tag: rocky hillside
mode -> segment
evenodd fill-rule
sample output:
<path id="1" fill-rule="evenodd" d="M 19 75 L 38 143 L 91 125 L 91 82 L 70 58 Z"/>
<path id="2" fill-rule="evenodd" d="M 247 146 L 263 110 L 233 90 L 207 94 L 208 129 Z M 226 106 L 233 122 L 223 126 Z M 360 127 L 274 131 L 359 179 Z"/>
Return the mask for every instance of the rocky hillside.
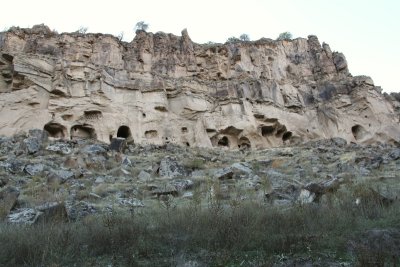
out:
<path id="1" fill-rule="evenodd" d="M 27 133 L 0 138 L 0 265 L 9 266 L 256 266 L 379 266 L 399 262 L 400 220 L 399 195 L 400 148 L 387 144 L 361 145 L 338 138 L 307 142 L 300 145 L 245 151 L 186 147 L 173 144 L 159 145 L 146 145 L 127 143 L 125 138 L 114 139 L 111 145 L 90 139 L 76 140 L 50 140 L 47 131 L 31 130 Z"/>
<path id="2" fill-rule="evenodd" d="M 180 36 L 159 32 L 155 34 L 139 31 L 130 43 L 122 42 L 113 36 L 100 34 L 63 33 L 59 34 L 51 31 L 43 24 L 29 29 L 12 28 L 0 34 L 0 135 L 8 136 L 35 128 L 46 130 L 51 138 L 72 139 L 97 139 L 107 143 L 117 136 L 135 143 L 160 145 L 170 143 L 193 147 L 204 147 L 247 148 L 256 149 L 279 146 L 285 143 L 296 143 L 309 140 L 340 137 L 348 142 L 365 143 L 383 142 L 396 143 L 400 138 L 398 95 L 383 95 L 380 88 L 375 86 L 371 78 L 363 76 L 351 77 L 344 54 L 332 51 L 328 44 L 321 44 L 316 36 L 286 41 L 276 41 L 269 39 L 247 42 L 231 42 L 223 44 L 195 44 L 185 29 Z"/>
<path id="3" fill-rule="evenodd" d="M 99 214 L 115 211 L 127 212 L 143 208 L 153 208 L 159 205 L 160 201 L 172 201 L 179 206 L 194 199 L 205 205 L 209 199 L 218 199 L 224 205 L 233 200 L 241 202 L 251 200 L 271 206 L 290 207 L 297 204 L 319 203 L 326 200 L 325 194 L 344 192 L 355 185 L 360 184 L 381 201 L 389 204 L 397 200 L 400 195 L 399 177 L 400 161 L 400 148 L 387 145 L 363 146 L 355 144 L 347 145 L 345 140 L 339 138 L 307 143 L 300 146 L 275 148 L 266 150 L 239 152 L 210 149 L 189 148 L 170 144 L 161 146 L 153 145 L 127 145 L 123 139 L 119 146 L 96 142 L 92 140 L 67 140 L 49 141 L 45 130 L 30 130 L 28 134 L 0 138 L 0 217 L 10 222 L 34 223 L 42 217 L 60 215 L 48 211 L 55 209 L 62 213 L 62 217 L 69 221 L 75 221 L 92 214 Z M 367 201 L 360 192 L 356 192 L 350 196 L 352 203 Z"/>

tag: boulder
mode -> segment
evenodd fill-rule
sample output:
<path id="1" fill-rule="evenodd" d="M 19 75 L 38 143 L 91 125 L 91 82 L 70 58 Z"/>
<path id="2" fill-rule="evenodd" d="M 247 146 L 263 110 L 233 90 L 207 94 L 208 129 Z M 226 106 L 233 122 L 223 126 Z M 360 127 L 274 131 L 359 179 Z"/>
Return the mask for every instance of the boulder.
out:
<path id="1" fill-rule="evenodd" d="M 309 198 L 310 200 L 313 193 L 314 197 L 313 195 L 313 201 L 317 202 L 320 200 L 321 196 L 327 193 L 329 193 L 336 192 L 344 181 L 336 177 L 328 176 L 329 180 L 320 182 L 318 183 L 313 182 L 308 184 L 304 186 L 303 190 L 307 190 L 310 193 L 305 193 L 307 192 L 305 191 L 304 195 L 309 194 Z"/>
<path id="2" fill-rule="evenodd" d="M 75 173 L 69 170 L 60 169 L 58 170 L 53 170 L 49 176 L 48 177 L 48 182 L 50 182 L 57 181 L 61 183 L 65 183 L 66 181 L 71 179 L 75 177 Z"/>
<path id="3" fill-rule="evenodd" d="M 130 208 L 144 207 L 144 206 L 143 202 L 135 198 L 118 198 L 117 200 L 118 204 L 122 206 L 126 206 Z"/>
<path id="4" fill-rule="evenodd" d="M 46 203 L 42 205 L 36 207 L 35 209 L 39 212 L 37 217 L 35 223 L 52 222 L 66 222 L 68 219 L 66 208 L 64 203 L 60 202 L 53 202 L 49 203 Z"/>
<path id="5" fill-rule="evenodd" d="M 70 144 L 61 142 L 59 142 L 51 144 L 46 147 L 46 150 L 56 152 L 63 155 L 68 155 L 72 153 L 72 148 Z"/>
<path id="6" fill-rule="evenodd" d="M 250 164 L 242 162 L 238 162 L 240 163 L 235 163 L 231 165 L 231 167 L 234 171 L 243 173 L 244 174 L 251 174 L 252 172 L 252 168 L 251 170 Z"/>
<path id="7" fill-rule="evenodd" d="M 120 138 L 116 137 L 118 138 L 112 138 L 110 145 L 110 150 L 116 151 L 119 152 L 124 153 L 125 150 L 127 145 L 126 138 Z"/>
<path id="8" fill-rule="evenodd" d="M 98 211 L 97 210 L 93 204 L 85 201 L 80 201 L 78 202 L 72 201 L 70 202 L 66 202 L 66 209 L 68 217 L 69 220 L 74 221 L 79 220 L 89 215 L 94 214 Z"/>
<path id="9" fill-rule="evenodd" d="M 176 159 L 169 156 L 167 156 L 161 160 L 158 172 L 159 172 L 159 176 L 166 178 L 173 178 L 183 176 L 187 173 L 186 172 L 181 164 L 180 165 Z"/>
<path id="10" fill-rule="evenodd" d="M 306 189 L 301 189 L 299 196 L 297 200 L 299 203 L 303 204 L 307 204 L 311 203 L 315 200 L 316 196 L 315 193 L 313 193 L 309 191 Z"/>
<path id="11" fill-rule="evenodd" d="M 392 160 L 396 160 L 400 158 L 400 148 L 396 148 L 392 150 L 391 150 L 389 154 L 389 156 Z"/>
<path id="12" fill-rule="evenodd" d="M 44 142 L 45 140 L 46 142 L 48 138 L 48 134 L 47 132 L 40 129 L 31 129 L 28 131 L 28 135 L 31 137 L 37 138 L 42 140 Z"/>
<path id="13" fill-rule="evenodd" d="M 86 145 L 81 151 L 82 153 L 87 154 L 98 155 L 102 155 L 106 154 L 107 150 L 101 145 L 97 144 L 92 144 L 90 145 Z"/>
<path id="14" fill-rule="evenodd" d="M 177 179 L 179 180 L 175 180 L 170 183 L 173 186 L 179 191 L 182 191 L 187 190 L 192 188 L 194 184 L 195 183 L 191 180 Z"/>
<path id="15" fill-rule="evenodd" d="M 34 224 L 37 220 L 37 219 L 40 214 L 40 212 L 32 208 L 22 208 L 14 211 L 7 216 L 7 221 L 11 223 L 22 224 Z"/>
<path id="16" fill-rule="evenodd" d="M 217 179 L 221 180 L 232 179 L 233 177 L 234 172 L 233 172 L 232 168 L 222 168 L 224 169 L 219 169 L 215 170 L 213 176 Z"/>
<path id="17" fill-rule="evenodd" d="M 141 181 L 149 181 L 151 178 L 151 174 L 150 174 L 147 172 L 143 170 L 141 170 L 138 176 L 138 179 Z"/>
<path id="18" fill-rule="evenodd" d="M 53 222 L 63 222 L 67 221 L 67 215 L 65 206 L 63 203 L 55 202 L 50 203 L 46 203 L 42 205 L 38 206 L 34 208 L 24 208 L 18 209 L 14 211 L 7 216 L 7 221 L 11 223 L 26 224 L 44 223 Z"/>
<path id="19" fill-rule="evenodd" d="M 25 166 L 25 162 L 16 158 L 12 157 L 11 157 L 6 161 L 0 161 L 0 167 L 2 167 L 7 171 L 10 173 L 15 174 L 19 174 L 23 173 Z"/>
<path id="20" fill-rule="evenodd" d="M 29 164 L 25 166 L 25 169 L 24 169 L 26 173 L 32 176 L 42 173 L 45 167 L 44 164 L 38 163 L 34 164 Z"/>
<path id="21" fill-rule="evenodd" d="M 36 137 L 28 137 L 23 141 L 24 145 L 24 147 L 25 151 L 29 154 L 34 154 L 38 152 L 41 148 L 42 143 L 41 139 L 40 139 Z"/>
<path id="22" fill-rule="evenodd" d="M 14 187 L 10 186 L 8 186 L 0 191 L 0 217 L 6 215 L 16 206 L 18 199 L 20 193 L 19 190 Z"/>
<path id="23" fill-rule="evenodd" d="M 0 177 L 0 188 L 5 186 L 9 182 L 9 178 L 5 177 Z"/>
<path id="24" fill-rule="evenodd" d="M 165 186 L 155 188 L 151 193 L 156 196 L 158 197 L 162 196 L 166 196 L 171 195 L 175 197 L 178 196 L 178 190 L 173 186 L 169 185 L 165 185 Z"/>
<path id="25" fill-rule="evenodd" d="M 238 179 L 247 177 L 251 176 L 252 172 L 252 169 L 251 169 L 249 164 L 240 162 L 241 163 L 235 163 L 228 167 L 221 169 L 219 169 L 215 170 L 213 176 L 218 179 L 220 180 L 233 179 Z"/>
<path id="26" fill-rule="evenodd" d="M 122 165 L 126 167 L 132 167 L 132 163 L 130 159 L 126 156 L 124 157 L 123 157 L 122 161 Z"/>

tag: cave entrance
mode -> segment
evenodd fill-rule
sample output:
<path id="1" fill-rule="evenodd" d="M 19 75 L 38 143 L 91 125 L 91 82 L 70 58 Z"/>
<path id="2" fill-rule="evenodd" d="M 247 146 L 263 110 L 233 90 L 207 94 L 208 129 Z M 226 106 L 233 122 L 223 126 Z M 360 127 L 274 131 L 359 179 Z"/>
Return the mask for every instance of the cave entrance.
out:
<path id="1" fill-rule="evenodd" d="M 70 135 L 72 140 L 79 139 L 96 139 L 97 137 L 95 130 L 92 126 L 85 124 L 83 125 L 76 125 L 71 127 Z"/>
<path id="2" fill-rule="evenodd" d="M 366 133 L 366 131 L 363 126 L 359 125 L 354 125 L 351 129 L 353 136 L 356 139 L 354 140 L 359 140 L 365 137 Z"/>
<path id="3" fill-rule="evenodd" d="M 247 150 L 251 148 L 251 144 L 249 139 L 246 137 L 241 137 L 238 142 L 238 145 L 239 149 Z"/>
<path id="4" fill-rule="evenodd" d="M 123 125 L 118 128 L 117 135 L 118 138 L 124 138 L 130 140 L 132 139 L 132 136 L 130 128 L 127 126 Z"/>
<path id="5" fill-rule="evenodd" d="M 223 136 L 220 140 L 219 138 L 218 145 L 218 146 L 225 147 L 229 147 L 229 139 L 225 136 Z"/>
<path id="6" fill-rule="evenodd" d="M 49 135 L 49 137 L 62 139 L 65 138 L 66 134 L 66 127 L 58 123 L 54 123 L 50 122 L 51 123 L 47 123 L 44 127 L 44 129 Z"/>

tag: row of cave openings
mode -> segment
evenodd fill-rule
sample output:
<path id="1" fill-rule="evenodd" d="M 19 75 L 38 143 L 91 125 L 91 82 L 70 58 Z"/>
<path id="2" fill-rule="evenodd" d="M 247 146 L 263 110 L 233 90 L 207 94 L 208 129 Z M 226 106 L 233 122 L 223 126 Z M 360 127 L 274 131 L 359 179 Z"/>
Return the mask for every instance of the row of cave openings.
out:
<path id="1" fill-rule="evenodd" d="M 223 130 L 217 134 L 216 129 L 207 129 L 206 132 L 214 136 L 211 139 L 213 146 L 230 148 L 234 148 L 237 139 L 237 145 L 239 149 L 250 149 L 252 146 L 251 142 L 248 137 L 243 136 L 239 138 L 238 137 L 241 131 L 232 126 L 231 126 Z M 276 124 L 278 125 L 273 125 L 269 126 L 263 125 L 259 128 L 262 136 L 269 139 L 273 138 L 278 141 L 280 140 L 284 143 L 288 141 L 292 136 L 292 132 L 287 130 L 284 125 Z M 230 139 L 234 139 L 232 143 Z"/>
<path id="2" fill-rule="evenodd" d="M 292 131 L 287 131 L 285 126 L 279 126 L 278 128 L 273 126 L 261 126 L 261 136 L 266 137 L 274 136 L 278 139 L 280 138 L 284 143 L 288 141 L 292 136 Z M 363 126 L 357 124 L 352 127 L 351 130 L 353 136 L 355 140 L 360 140 L 364 138 L 368 133 Z M 224 147 L 231 148 L 231 143 L 227 135 L 221 135 L 217 141 L 212 142 L 215 146 L 215 142 L 218 147 Z M 239 149 L 251 149 L 251 144 L 250 140 L 246 137 L 241 137 L 237 143 Z M 215 132 L 215 130 L 211 129 L 207 129 L 207 132 Z"/>
<path id="3" fill-rule="evenodd" d="M 70 132 L 70 140 L 81 139 L 97 139 L 97 135 L 94 128 L 90 125 L 86 124 L 79 124 L 71 127 Z M 286 130 L 286 126 L 273 127 L 275 126 L 261 126 L 261 135 L 264 137 L 274 136 L 275 138 L 280 139 L 284 142 L 288 141 L 292 136 L 292 132 Z M 58 123 L 51 122 L 44 125 L 44 130 L 48 132 L 49 136 L 53 138 L 65 139 L 67 135 L 67 131 L 66 127 Z M 118 138 L 124 138 L 129 141 L 133 140 L 132 134 L 130 128 L 127 126 L 123 125 L 118 128 L 117 135 Z M 360 125 L 355 125 L 350 129 L 355 140 L 361 140 L 368 132 Z M 225 147 L 230 148 L 231 146 L 230 141 L 227 135 L 222 135 L 216 140 L 214 140 L 213 144 L 219 147 Z M 251 149 L 251 141 L 246 137 L 240 137 L 237 143 L 239 149 Z M 157 133 L 156 131 L 147 131 L 145 134 L 147 138 L 152 138 L 156 137 Z M 207 133 L 215 133 L 215 129 L 207 129 Z M 187 132 L 187 128 L 183 126 L 182 131 L 183 133 Z M 110 141 L 113 137 L 111 134 L 109 137 Z M 169 141 L 167 137 L 165 141 Z M 186 146 L 190 146 L 188 142 Z"/>
<path id="4" fill-rule="evenodd" d="M 70 132 L 70 140 L 83 139 L 97 139 L 97 135 L 95 129 L 91 125 L 85 124 L 78 124 L 80 125 L 75 125 L 71 127 Z M 67 136 L 67 128 L 59 123 L 55 123 L 51 122 L 45 125 L 44 130 L 49 133 L 49 137 L 60 139 L 65 139 Z M 129 127 L 124 125 L 120 126 L 117 132 L 117 137 L 122 138 L 129 140 L 133 140 L 133 138 Z M 110 142 L 113 137 L 114 136 L 110 135 Z"/>

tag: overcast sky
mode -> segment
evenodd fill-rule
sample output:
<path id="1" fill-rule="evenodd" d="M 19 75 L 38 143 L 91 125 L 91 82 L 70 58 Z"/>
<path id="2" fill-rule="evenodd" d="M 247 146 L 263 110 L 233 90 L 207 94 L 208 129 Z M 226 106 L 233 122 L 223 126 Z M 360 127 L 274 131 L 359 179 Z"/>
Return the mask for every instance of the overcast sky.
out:
<path id="1" fill-rule="evenodd" d="M 124 41 L 131 41 L 134 36 L 134 27 L 137 21 L 145 21 L 150 24 L 149 31 L 154 32 L 161 31 L 179 35 L 182 29 L 187 28 L 191 39 L 197 43 L 212 42 L 224 42 L 229 37 L 247 33 L 253 41 L 263 37 L 275 39 L 281 32 L 290 31 L 294 37 L 306 37 L 311 34 L 318 35 L 320 42 L 327 42 L 333 51 L 343 52 L 347 59 L 351 74 L 356 75 L 368 75 L 387 92 L 400 92 L 400 87 L 397 81 L 397 75 L 400 75 L 400 55 L 399 51 L 400 37 L 400 0 L 248 0 L 244 1 L 232 0 L 204 0 L 200 1 L 178 0 L 123 0 L 101 1 L 79 0 L 60 1 L 54 0 L 19 0 L 1 2 L 0 31 L 10 26 L 31 27 L 36 24 L 44 23 L 61 33 L 75 31 L 82 26 L 88 27 L 88 32 L 96 32 L 118 34 L 124 31 Z"/>

